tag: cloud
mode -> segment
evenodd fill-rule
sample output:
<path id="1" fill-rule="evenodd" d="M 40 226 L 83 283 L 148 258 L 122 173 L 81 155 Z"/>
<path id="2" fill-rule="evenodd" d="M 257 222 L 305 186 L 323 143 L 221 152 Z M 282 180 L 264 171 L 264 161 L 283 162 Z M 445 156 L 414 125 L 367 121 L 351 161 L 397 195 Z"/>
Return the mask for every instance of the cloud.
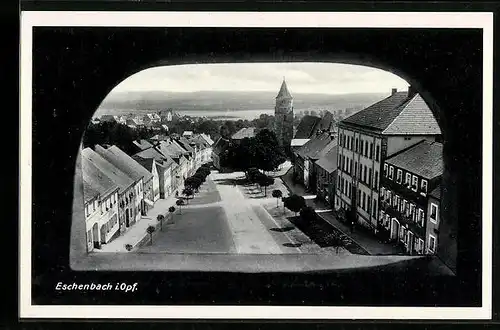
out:
<path id="1" fill-rule="evenodd" d="M 262 91 L 277 91 L 284 76 L 291 93 L 319 93 L 336 94 L 370 92 L 389 92 L 391 88 L 406 89 L 409 84 L 399 77 L 389 72 L 374 68 L 354 65 L 327 63 L 247 63 L 243 64 L 207 64 L 181 65 L 151 68 L 132 75 L 117 86 L 112 92 L 141 91 L 163 91 L 184 92 L 209 90 Z"/>

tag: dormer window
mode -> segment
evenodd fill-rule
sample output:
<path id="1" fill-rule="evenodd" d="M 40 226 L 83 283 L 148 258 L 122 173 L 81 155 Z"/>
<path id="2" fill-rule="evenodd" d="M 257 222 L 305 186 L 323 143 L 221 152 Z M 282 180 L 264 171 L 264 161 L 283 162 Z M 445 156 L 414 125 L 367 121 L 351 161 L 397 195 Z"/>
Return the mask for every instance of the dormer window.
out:
<path id="1" fill-rule="evenodd" d="M 387 177 L 388 177 L 388 165 L 386 164 L 384 164 L 384 176 Z"/>
<path id="2" fill-rule="evenodd" d="M 405 181 L 405 185 L 409 188 L 411 187 L 411 175 L 410 173 L 406 173 Z"/>
<path id="3" fill-rule="evenodd" d="M 390 166 L 389 171 L 389 177 L 392 181 L 394 178 L 394 167 L 392 166 Z"/>
<path id="4" fill-rule="evenodd" d="M 416 192 L 418 188 L 418 177 L 414 175 L 413 176 L 413 177 L 411 189 Z"/>
<path id="5" fill-rule="evenodd" d="M 397 180 L 396 178 L 397 183 L 401 184 L 402 182 L 402 171 L 403 170 L 399 169 L 397 171 Z"/>

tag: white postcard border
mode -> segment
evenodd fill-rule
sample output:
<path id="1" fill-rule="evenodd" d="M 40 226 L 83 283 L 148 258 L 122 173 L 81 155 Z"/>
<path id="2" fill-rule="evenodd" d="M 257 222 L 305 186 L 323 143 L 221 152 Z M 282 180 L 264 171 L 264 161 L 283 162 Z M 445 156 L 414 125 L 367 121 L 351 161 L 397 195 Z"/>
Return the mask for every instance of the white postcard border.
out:
<path id="1" fill-rule="evenodd" d="M 21 38 L 20 139 L 20 270 L 19 288 L 20 296 L 20 318 L 75 318 L 190 319 L 433 319 L 440 320 L 463 319 L 491 319 L 492 312 L 492 185 L 493 59 L 493 13 L 483 12 L 408 12 L 402 13 L 386 12 L 202 12 L 21 12 Z M 31 189 L 32 107 L 32 32 L 34 26 L 111 27 L 230 27 L 351 28 L 478 28 L 483 30 L 483 123 L 482 240 L 482 306 L 477 308 L 453 307 L 335 307 L 261 306 L 53 306 L 32 305 L 31 288 Z"/>

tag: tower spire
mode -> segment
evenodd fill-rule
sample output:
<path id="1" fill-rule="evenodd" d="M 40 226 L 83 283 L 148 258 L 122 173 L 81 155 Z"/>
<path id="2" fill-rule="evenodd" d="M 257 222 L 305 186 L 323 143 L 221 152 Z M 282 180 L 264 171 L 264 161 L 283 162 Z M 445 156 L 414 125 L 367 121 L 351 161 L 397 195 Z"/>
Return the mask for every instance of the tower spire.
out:
<path id="1" fill-rule="evenodd" d="M 291 99 L 293 98 L 288 90 L 285 79 L 284 75 L 283 77 L 283 81 L 279 92 L 277 96 L 276 95 L 276 99 Z"/>

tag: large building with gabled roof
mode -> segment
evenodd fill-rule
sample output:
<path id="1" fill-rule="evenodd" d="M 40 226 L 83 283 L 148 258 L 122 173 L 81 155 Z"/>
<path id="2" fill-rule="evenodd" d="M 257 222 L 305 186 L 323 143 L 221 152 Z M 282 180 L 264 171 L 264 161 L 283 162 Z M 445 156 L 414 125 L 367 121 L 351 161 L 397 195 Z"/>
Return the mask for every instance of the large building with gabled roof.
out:
<path id="1" fill-rule="evenodd" d="M 379 228 L 380 182 L 382 165 L 387 158 L 423 140 L 434 141 L 441 139 L 441 130 L 432 112 L 418 93 L 410 86 L 408 91 L 402 92 L 393 89 L 390 96 L 366 108 L 339 122 L 338 127 L 339 142 L 337 162 L 338 160 L 337 186 L 335 200 L 335 209 L 345 209 L 354 223 L 369 228 L 377 234 Z"/>

